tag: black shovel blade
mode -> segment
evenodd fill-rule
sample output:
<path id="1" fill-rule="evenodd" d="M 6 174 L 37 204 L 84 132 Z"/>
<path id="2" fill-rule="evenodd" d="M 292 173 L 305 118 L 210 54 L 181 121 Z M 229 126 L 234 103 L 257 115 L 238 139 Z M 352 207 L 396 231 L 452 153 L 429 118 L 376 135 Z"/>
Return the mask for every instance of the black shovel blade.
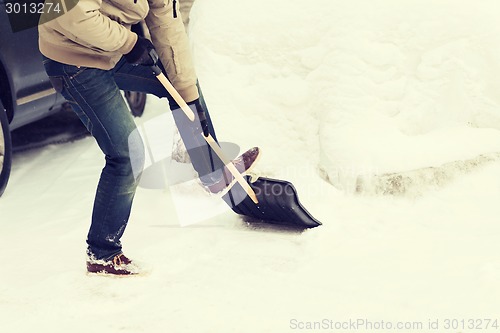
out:
<path id="1" fill-rule="evenodd" d="M 261 177 L 256 181 L 249 184 L 255 192 L 259 203 L 256 205 L 246 193 L 239 183 L 236 183 L 227 194 L 222 197 L 225 202 L 238 214 L 253 218 L 260 221 L 265 222 L 296 227 L 313 228 L 322 224 L 310 214 L 302 205 L 299 201 L 296 189 L 291 182 L 280 180 Z M 248 183 L 249 176 L 245 177 Z"/>

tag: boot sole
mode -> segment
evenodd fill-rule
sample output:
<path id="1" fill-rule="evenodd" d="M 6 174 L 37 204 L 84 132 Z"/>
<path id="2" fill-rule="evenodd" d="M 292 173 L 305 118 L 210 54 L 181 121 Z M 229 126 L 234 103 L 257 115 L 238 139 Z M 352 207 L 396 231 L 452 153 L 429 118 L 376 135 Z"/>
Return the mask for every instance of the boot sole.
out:
<path id="1" fill-rule="evenodd" d="M 129 274 L 116 274 L 104 272 L 103 271 L 99 272 L 91 272 L 87 271 L 86 274 L 87 276 L 91 277 L 95 276 L 96 277 L 117 278 L 125 278 L 140 277 L 144 277 L 149 275 L 150 273 L 149 271 L 137 273 Z"/>

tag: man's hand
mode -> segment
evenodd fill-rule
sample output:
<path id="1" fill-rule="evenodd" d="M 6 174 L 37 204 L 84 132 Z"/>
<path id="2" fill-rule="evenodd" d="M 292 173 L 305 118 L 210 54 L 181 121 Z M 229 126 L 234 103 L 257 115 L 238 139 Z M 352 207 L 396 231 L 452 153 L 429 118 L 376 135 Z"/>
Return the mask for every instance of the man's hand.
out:
<path id="1" fill-rule="evenodd" d="M 150 54 L 150 51 L 155 49 L 151 41 L 145 38 L 138 36 L 137 42 L 129 53 L 125 54 L 124 56 L 127 62 L 133 65 L 152 66 L 156 65 L 158 59 L 153 59 Z"/>

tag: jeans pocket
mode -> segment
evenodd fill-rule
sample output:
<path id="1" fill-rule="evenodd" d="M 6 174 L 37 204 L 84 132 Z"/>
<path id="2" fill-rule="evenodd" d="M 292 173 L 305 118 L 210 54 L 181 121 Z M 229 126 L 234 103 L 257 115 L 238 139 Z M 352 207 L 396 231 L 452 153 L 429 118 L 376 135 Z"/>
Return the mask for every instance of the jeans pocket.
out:
<path id="1" fill-rule="evenodd" d="M 68 79 L 72 80 L 74 79 L 87 70 L 87 67 L 79 67 L 71 65 L 64 65 L 64 73 L 67 75 Z"/>

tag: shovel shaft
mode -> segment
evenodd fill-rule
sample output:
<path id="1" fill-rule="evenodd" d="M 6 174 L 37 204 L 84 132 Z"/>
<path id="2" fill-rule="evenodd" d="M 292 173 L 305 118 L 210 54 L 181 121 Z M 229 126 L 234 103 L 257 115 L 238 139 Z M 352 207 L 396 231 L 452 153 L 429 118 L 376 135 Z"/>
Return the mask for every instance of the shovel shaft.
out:
<path id="1" fill-rule="evenodd" d="M 208 138 L 202 135 L 210 146 L 215 152 L 238 182 L 242 186 L 245 191 L 255 204 L 258 204 L 258 200 L 254 191 L 236 168 L 233 163 L 226 158 L 223 152 L 219 146 L 215 141 L 209 133 Z"/>
<path id="2" fill-rule="evenodd" d="M 259 203 L 257 197 L 254 191 L 236 168 L 232 162 L 228 160 L 223 152 L 210 134 L 206 137 L 202 134 L 200 135 L 205 139 L 212 149 L 218 156 L 228 169 L 236 180 L 243 188 L 247 194 L 252 200 L 255 204 Z M 163 73 L 160 72 L 157 76 L 158 79 L 166 89 L 183 111 L 190 120 L 194 122 L 195 118 L 194 113 L 184 100 L 168 80 Z"/>
<path id="3" fill-rule="evenodd" d="M 173 86 L 168 80 L 163 73 L 160 73 L 157 77 L 158 79 L 167 90 L 186 115 L 190 121 L 194 121 L 195 117 L 194 113 L 184 100 Z"/>

